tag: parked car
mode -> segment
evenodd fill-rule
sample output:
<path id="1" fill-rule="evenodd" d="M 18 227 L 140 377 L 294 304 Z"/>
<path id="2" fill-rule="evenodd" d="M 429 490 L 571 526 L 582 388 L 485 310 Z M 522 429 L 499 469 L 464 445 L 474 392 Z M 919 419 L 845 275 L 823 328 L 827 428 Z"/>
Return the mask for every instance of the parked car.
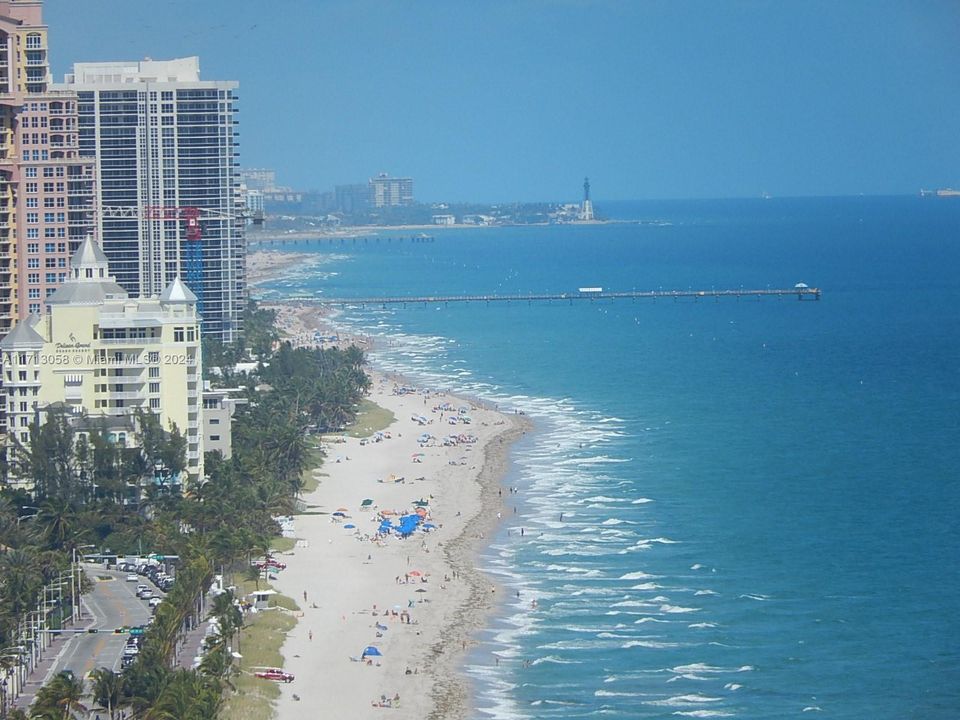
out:
<path id="1" fill-rule="evenodd" d="M 253 672 L 256 677 L 280 682 L 289 683 L 295 679 L 294 675 L 277 668 L 264 668 Z"/>
<path id="2" fill-rule="evenodd" d="M 139 578 L 135 573 L 131 573 L 126 575 L 126 581 L 129 582 L 136 582 L 140 579 Z"/>

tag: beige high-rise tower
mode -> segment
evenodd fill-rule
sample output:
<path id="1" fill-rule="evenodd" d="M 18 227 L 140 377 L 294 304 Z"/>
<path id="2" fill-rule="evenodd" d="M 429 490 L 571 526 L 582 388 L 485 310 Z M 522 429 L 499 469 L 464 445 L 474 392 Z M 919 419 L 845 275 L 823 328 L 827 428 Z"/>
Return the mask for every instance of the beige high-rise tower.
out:
<path id="1" fill-rule="evenodd" d="M 69 260 L 93 224 L 94 180 L 94 160 L 80 158 L 76 93 L 51 90 L 47 30 L 42 18 L 42 3 L 38 0 L 0 0 L 0 337 L 21 320 L 44 309 L 44 301 L 68 278 Z"/>

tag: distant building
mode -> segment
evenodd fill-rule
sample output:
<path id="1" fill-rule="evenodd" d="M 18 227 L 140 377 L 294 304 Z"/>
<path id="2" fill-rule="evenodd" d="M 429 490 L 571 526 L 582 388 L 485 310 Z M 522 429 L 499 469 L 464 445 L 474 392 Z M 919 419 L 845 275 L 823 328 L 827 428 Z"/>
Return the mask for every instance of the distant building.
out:
<path id="1" fill-rule="evenodd" d="M 335 197 L 335 209 L 340 212 L 351 214 L 366 211 L 371 205 L 370 185 L 366 184 L 335 185 L 334 195 Z"/>
<path id="2" fill-rule="evenodd" d="M 230 389 L 204 389 L 203 394 L 203 425 L 204 447 L 205 452 L 219 451 L 226 460 L 232 456 L 232 420 L 238 405 L 247 403 L 245 399 L 232 397 Z"/>
<path id="3" fill-rule="evenodd" d="M 448 214 L 439 214 L 437 215 L 432 215 L 432 220 L 433 224 L 438 225 L 452 225 L 456 224 L 456 216 Z"/>
<path id="4" fill-rule="evenodd" d="M 195 480 L 203 475 L 200 332 L 195 295 L 176 277 L 157 298 L 131 298 L 109 273 L 107 257 L 96 242 L 87 238 L 72 258 L 70 278 L 48 299 L 45 316 L 34 315 L 16 326 L 0 343 L 8 434 L 26 448 L 30 440 L 29 427 L 34 421 L 43 422 L 48 408 L 58 407 L 74 418 L 103 419 L 110 427 L 122 428 L 137 410 L 154 413 L 166 431 L 175 423 L 187 441 L 187 473 Z"/>
<path id="5" fill-rule="evenodd" d="M 370 204 L 375 208 L 414 205 L 413 188 L 413 178 L 394 178 L 385 173 L 381 173 L 375 178 L 370 179 L 368 183 L 369 189 Z"/>
<path id="6" fill-rule="evenodd" d="M 134 213 L 100 213 L 98 235 L 118 283 L 133 295 L 157 296 L 175 277 L 183 277 L 197 295 L 204 333 L 228 343 L 239 338 L 246 297 L 244 219 L 237 164 L 237 82 L 201 80 L 197 56 L 163 61 L 77 63 L 58 89 L 77 93 L 79 105 L 79 144 L 81 153 L 96 157 L 99 182 L 98 205 L 135 210 Z M 209 219 L 191 222 L 181 210 L 201 210 Z"/>
<path id="7" fill-rule="evenodd" d="M 248 189 L 264 192 L 271 192 L 277 189 L 276 178 L 276 173 L 273 169 L 255 168 L 240 169 L 240 181 L 246 185 Z"/>

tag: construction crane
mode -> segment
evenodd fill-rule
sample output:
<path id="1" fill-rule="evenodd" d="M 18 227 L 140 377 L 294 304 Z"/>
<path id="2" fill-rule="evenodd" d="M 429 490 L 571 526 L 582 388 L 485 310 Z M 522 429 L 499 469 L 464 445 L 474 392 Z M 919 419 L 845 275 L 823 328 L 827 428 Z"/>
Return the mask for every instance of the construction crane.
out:
<path id="1" fill-rule="evenodd" d="M 147 206 L 98 206 L 96 210 L 101 218 L 140 219 L 167 221 L 173 220 L 184 221 L 186 226 L 184 237 L 187 242 L 183 248 L 185 279 L 187 285 L 201 295 L 203 276 L 202 239 L 203 235 L 201 222 L 208 220 L 237 220 L 242 221 L 253 216 L 245 209 L 233 214 L 211 209 L 192 206 Z"/>

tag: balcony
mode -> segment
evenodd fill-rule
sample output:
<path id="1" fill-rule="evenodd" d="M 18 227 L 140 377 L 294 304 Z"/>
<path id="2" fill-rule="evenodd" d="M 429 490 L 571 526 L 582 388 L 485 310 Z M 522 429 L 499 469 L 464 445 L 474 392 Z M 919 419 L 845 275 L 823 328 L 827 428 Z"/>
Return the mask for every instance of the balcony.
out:
<path id="1" fill-rule="evenodd" d="M 115 391 L 109 391 L 109 398 L 112 400 L 144 400 L 143 394 L 139 392 Z"/>

